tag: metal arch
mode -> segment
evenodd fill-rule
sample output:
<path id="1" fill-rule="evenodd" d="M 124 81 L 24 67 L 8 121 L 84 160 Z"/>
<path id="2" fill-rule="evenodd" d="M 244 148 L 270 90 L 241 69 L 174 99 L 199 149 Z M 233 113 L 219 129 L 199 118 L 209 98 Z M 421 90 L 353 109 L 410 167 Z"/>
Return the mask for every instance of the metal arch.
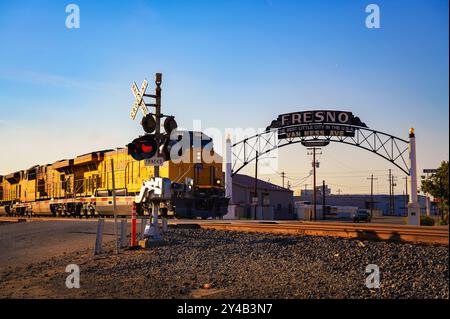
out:
<path id="1" fill-rule="evenodd" d="M 243 168 L 252 161 L 256 159 L 256 151 L 261 156 L 275 149 L 305 141 L 325 141 L 336 142 L 354 146 L 370 151 L 390 162 L 409 176 L 410 174 L 406 155 L 409 148 L 409 142 L 405 140 L 386 133 L 362 127 L 352 126 L 355 130 L 355 137 L 343 136 L 320 136 L 298 137 L 278 139 L 278 134 L 276 129 L 272 130 L 249 137 L 232 145 L 232 176 L 236 174 Z"/>

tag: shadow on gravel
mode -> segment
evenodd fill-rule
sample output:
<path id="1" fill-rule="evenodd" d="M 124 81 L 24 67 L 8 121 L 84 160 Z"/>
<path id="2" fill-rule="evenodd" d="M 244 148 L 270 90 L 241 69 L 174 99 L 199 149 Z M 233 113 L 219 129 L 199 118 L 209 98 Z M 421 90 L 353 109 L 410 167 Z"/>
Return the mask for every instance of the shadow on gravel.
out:
<path id="1" fill-rule="evenodd" d="M 375 231 L 367 230 L 357 230 L 357 235 L 356 239 L 364 240 L 383 241 L 383 239 L 379 237 Z M 389 237 L 388 241 L 399 242 L 403 242 L 399 233 L 397 232 L 393 232 L 391 236 Z"/>
<path id="2" fill-rule="evenodd" d="M 269 244 L 288 245 L 294 245 L 300 242 L 301 240 L 301 238 L 267 238 L 263 239 L 260 239 L 252 241 L 252 243 L 257 244 L 261 244 L 259 243 L 265 244 Z"/>
<path id="3" fill-rule="evenodd" d="M 402 242 L 402 240 L 400 234 L 397 232 L 393 232 L 391 236 L 389 238 L 390 241 Z"/>

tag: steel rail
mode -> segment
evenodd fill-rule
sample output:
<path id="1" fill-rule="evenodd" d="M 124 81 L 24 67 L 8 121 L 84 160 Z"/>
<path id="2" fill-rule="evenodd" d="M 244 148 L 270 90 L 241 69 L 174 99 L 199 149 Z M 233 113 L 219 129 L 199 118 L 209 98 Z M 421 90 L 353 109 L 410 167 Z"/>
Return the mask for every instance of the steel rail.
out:
<path id="1" fill-rule="evenodd" d="M 203 223 L 199 224 L 201 228 L 207 229 L 236 231 L 253 232 L 262 232 L 295 235 L 330 236 L 335 237 L 361 239 L 394 241 L 416 243 L 438 244 L 449 245 L 449 227 L 406 226 L 378 225 L 343 224 L 315 223 L 301 223 L 291 224 L 279 223 L 275 224 L 261 223 Z"/>

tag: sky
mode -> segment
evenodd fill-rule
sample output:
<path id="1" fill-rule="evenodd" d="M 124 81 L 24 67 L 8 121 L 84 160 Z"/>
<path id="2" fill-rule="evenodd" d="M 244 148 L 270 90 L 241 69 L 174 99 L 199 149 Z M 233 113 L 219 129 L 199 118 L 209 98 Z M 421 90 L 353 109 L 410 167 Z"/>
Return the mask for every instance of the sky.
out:
<path id="1" fill-rule="evenodd" d="M 0 8 L 0 175 L 101 149 L 122 147 L 143 133 L 138 120 L 132 121 L 128 116 L 134 100 L 130 87 L 134 81 L 139 86 L 146 77 L 151 91 L 155 72 L 163 72 L 162 95 L 163 113 L 175 115 L 180 128 L 193 129 L 195 120 L 201 120 L 201 128 L 216 128 L 224 132 L 228 128 L 265 128 L 278 114 L 318 109 L 350 110 L 371 128 L 407 139 L 410 126 L 416 129 L 419 173 L 424 168 L 434 168 L 449 157 L 449 33 L 449 2 L 444 0 L 364 1 L 341 0 L 291 1 L 287 0 L 171 1 L 9 1 L 1 0 Z M 336 143 L 322 149 L 317 181 L 326 180 L 334 193 L 369 193 L 370 187 L 369 175 L 375 174 L 374 193 L 388 193 L 387 169 L 391 169 L 398 180 L 397 193 L 402 194 L 404 173 L 380 157 L 357 148 Z M 304 147 L 298 144 L 279 149 L 278 169 L 260 173 L 262 179 L 281 185 L 281 171 L 295 190 L 311 186 L 311 159 Z M 380 28 L 366 28 L 366 6 L 374 2 L 380 7 Z M 71 3 L 78 5 L 80 12 L 80 28 L 66 28 L 66 6 Z M 241 172 L 253 174 L 254 168 L 251 164 Z"/>

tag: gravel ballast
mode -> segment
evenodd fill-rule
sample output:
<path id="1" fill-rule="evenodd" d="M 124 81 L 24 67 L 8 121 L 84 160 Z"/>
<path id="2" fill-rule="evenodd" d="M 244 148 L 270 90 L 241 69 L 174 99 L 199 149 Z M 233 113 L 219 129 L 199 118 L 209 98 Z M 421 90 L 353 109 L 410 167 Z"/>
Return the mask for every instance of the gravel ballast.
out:
<path id="1" fill-rule="evenodd" d="M 196 229 L 171 228 L 164 236 L 164 242 L 160 245 L 144 250 L 124 250 L 118 255 L 113 254 L 114 248 L 111 242 L 105 245 L 104 253 L 94 256 L 92 250 L 79 251 L 52 258 L 42 262 L 14 267 L 5 267 L 0 270 L 0 298 L 305 298 L 449 298 L 449 247 L 376 241 L 364 241 L 329 237 L 295 236 Z M 77 264 L 80 268 L 80 288 L 67 289 L 65 283 L 68 275 L 65 271 L 67 264 Z M 368 264 L 376 264 L 380 270 L 380 288 L 366 288 L 366 269 Z"/>

